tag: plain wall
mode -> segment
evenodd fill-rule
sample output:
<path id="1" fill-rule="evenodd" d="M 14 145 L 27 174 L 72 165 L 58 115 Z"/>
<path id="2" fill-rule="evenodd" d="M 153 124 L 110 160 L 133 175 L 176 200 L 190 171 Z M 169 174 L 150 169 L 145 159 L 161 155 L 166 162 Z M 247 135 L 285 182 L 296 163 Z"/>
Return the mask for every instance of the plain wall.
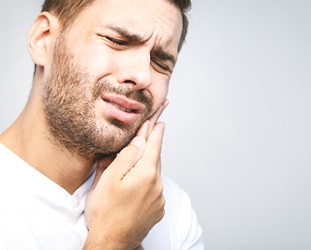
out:
<path id="1" fill-rule="evenodd" d="M 290 250 L 311 249 L 311 87 L 311 0 L 194 0 L 192 10 L 189 15 L 190 21 L 190 28 L 187 42 L 183 48 L 171 82 L 169 98 L 171 103 L 162 118 L 167 124 L 166 135 L 163 147 L 163 173 L 175 180 L 189 193 L 204 231 L 204 239 L 207 249 L 235 250 L 270 249 L 285 249 Z M 0 97 L 0 132 L 12 123 L 25 104 L 31 87 L 33 68 L 26 46 L 26 33 L 40 8 L 41 0 L 13 0 L 7 1 L 1 0 L 0 18 L 1 74 Z"/>

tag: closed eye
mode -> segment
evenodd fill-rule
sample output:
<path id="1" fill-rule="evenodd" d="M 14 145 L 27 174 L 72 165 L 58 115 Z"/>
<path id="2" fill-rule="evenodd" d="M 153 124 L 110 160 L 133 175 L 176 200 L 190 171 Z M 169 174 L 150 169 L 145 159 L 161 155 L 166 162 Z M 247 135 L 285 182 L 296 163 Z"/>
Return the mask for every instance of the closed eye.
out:
<path id="1" fill-rule="evenodd" d="M 165 74 L 170 73 L 170 75 L 173 71 L 174 66 L 176 62 L 176 60 L 174 56 L 160 47 L 155 47 L 152 52 L 151 55 L 151 59 L 157 67 L 161 69 L 162 71 L 166 71 L 164 72 L 160 72 Z"/>
<path id="2" fill-rule="evenodd" d="M 104 37 L 110 42 L 117 45 L 122 46 L 126 46 L 128 44 L 127 41 L 117 39 L 107 36 Z"/>
<path id="3" fill-rule="evenodd" d="M 151 57 L 151 60 L 156 66 L 157 67 L 161 70 L 159 71 L 165 71 L 161 73 L 172 73 L 172 70 L 166 65 L 160 62 L 157 58 Z"/>

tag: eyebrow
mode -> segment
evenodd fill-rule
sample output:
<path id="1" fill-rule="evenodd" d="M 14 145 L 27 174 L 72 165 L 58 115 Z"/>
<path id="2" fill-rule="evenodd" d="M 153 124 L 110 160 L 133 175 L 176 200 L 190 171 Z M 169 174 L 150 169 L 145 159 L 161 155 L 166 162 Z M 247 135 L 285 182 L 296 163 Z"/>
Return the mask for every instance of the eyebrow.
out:
<path id="1" fill-rule="evenodd" d="M 141 43 L 145 42 L 144 41 L 143 37 L 137 34 L 130 33 L 127 29 L 119 27 L 113 26 L 108 25 L 107 28 L 117 33 L 121 36 L 125 38 L 131 42 Z"/>
<path id="2" fill-rule="evenodd" d="M 130 42 L 135 43 L 141 43 L 145 42 L 145 39 L 141 36 L 137 34 L 130 33 L 127 29 L 120 27 L 108 25 L 107 28 L 117 33 L 121 36 L 126 39 Z M 175 65 L 177 60 L 175 56 L 168 52 L 163 49 L 163 47 L 159 46 L 154 48 L 152 54 L 161 60 L 168 61 L 170 61 L 172 64 L 174 68 Z"/>

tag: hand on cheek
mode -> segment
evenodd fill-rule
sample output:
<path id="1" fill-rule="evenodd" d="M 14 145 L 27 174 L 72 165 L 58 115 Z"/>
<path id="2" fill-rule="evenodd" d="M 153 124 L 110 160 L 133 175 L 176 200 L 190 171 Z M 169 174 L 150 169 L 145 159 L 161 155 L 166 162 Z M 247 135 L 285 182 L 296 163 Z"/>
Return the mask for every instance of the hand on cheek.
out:
<path id="1" fill-rule="evenodd" d="M 141 243 L 152 227 L 162 219 L 164 215 L 164 208 L 165 200 L 162 193 L 163 189 L 160 175 L 161 169 L 160 155 L 165 126 L 163 122 L 156 122 L 167 105 L 166 101 L 141 127 L 137 135 L 128 146 L 123 149 L 115 158 L 106 158 L 99 161 L 95 178 L 87 199 L 85 211 L 86 224 L 89 229 L 89 234 L 86 246 L 92 241 L 94 244 L 94 239 L 99 242 L 110 245 L 119 249 L 134 249 L 140 246 Z"/>

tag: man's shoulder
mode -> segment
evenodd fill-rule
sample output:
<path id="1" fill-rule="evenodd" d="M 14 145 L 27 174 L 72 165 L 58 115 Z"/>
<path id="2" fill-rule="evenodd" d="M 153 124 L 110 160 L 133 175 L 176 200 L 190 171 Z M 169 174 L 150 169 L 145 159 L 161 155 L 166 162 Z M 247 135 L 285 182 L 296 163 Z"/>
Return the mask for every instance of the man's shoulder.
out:
<path id="1" fill-rule="evenodd" d="M 201 240 L 202 231 L 200 226 L 197 221 L 196 215 L 191 203 L 191 199 L 187 193 L 177 182 L 166 176 L 162 176 L 163 192 L 166 200 L 165 211 L 165 215 L 162 221 L 157 224 L 150 232 L 148 236 L 145 240 L 144 246 L 148 249 L 193 249 L 200 250 L 205 249 Z"/>
<path id="2" fill-rule="evenodd" d="M 164 190 L 163 190 L 165 198 L 171 200 L 178 203 L 182 202 L 184 199 L 188 199 L 189 197 L 186 191 L 174 180 L 166 176 L 162 176 L 162 181 Z"/>

